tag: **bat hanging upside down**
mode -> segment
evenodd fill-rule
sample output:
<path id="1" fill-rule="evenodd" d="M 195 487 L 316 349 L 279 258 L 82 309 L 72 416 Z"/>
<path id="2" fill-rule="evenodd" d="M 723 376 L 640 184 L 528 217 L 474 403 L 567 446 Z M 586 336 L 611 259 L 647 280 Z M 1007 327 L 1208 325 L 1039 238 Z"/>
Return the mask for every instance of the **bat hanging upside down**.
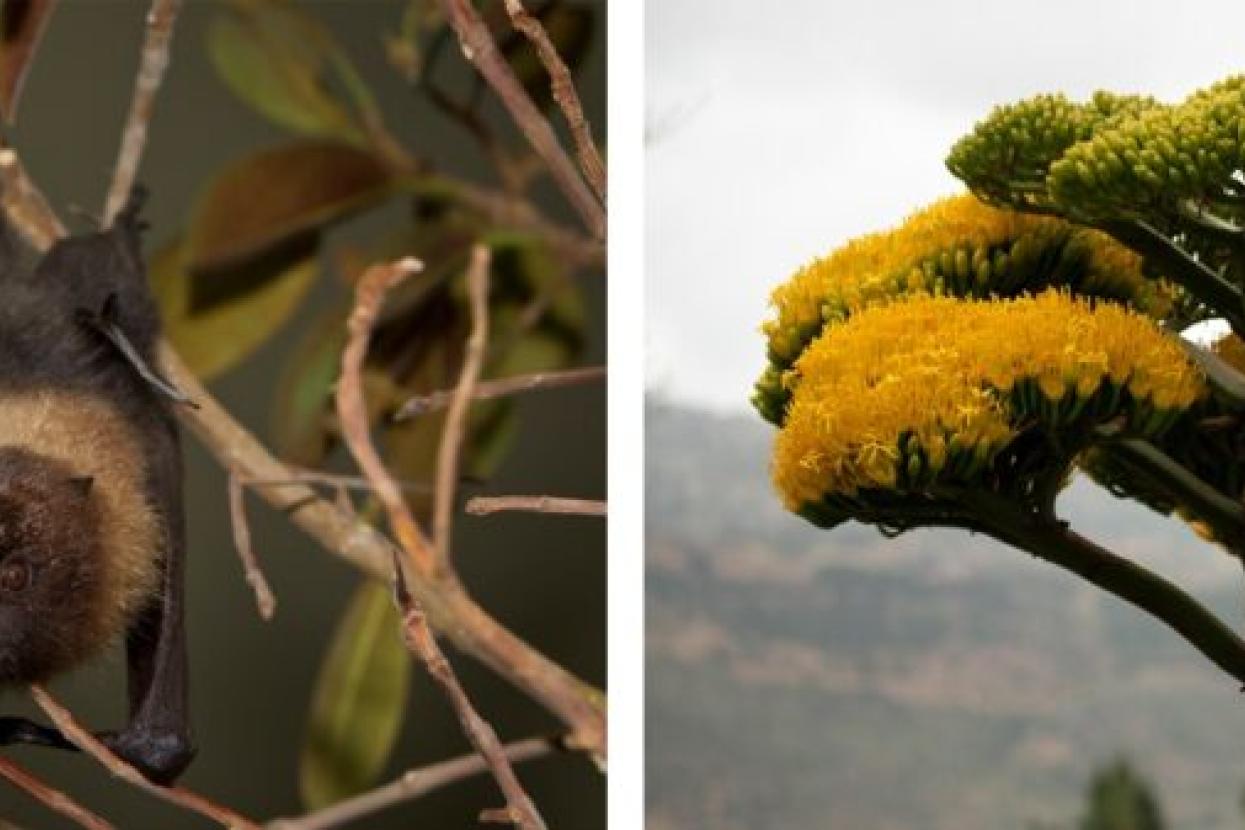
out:
<path id="1" fill-rule="evenodd" d="M 139 213 L 144 194 L 137 191 L 109 230 L 59 240 L 32 268 L 12 228 L 0 227 L 0 685 L 14 687 L 47 680 L 103 650 L 124 632 L 128 666 L 129 720 L 123 729 L 100 736 L 109 747 L 157 782 L 172 782 L 194 756 L 188 717 L 186 648 L 184 626 L 184 529 L 181 450 L 171 403 L 186 400 L 153 371 L 160 322 L 141 257 Z M 17 717 L 0 718 L 0 742 L 73 748 L 59 732 Z"/>

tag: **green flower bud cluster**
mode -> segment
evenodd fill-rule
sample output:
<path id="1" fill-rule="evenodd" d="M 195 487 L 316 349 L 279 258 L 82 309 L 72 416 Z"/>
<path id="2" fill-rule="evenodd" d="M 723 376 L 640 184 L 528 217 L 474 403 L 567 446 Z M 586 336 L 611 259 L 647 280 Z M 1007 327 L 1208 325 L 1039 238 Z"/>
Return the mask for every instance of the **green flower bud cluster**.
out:
<path id="1" fill-rule="evenodd" d="M 998 107 L 968 135 L 955 144 L 947 160 L 948 169 L 986 201 L 1026 208 L 1041 207 L 1046 204 L 1046 179 L 1050 166 L 1075 144 L 1089 138 L 1104 125 L 1128 118 L 1160 105 L 1151 97 L 1122 96 L 1100 91 L 1086 104 L 1072 103 L 1063 94 L 1041 95 L 1012 104 Z"/>
<path id="2" fill-rule="evenodd" d="M 1145 214 L 1147 205 L 1176 205 L 1183 200 L 1218 195 L 1224 184 L 1245 160 L 1245 91 L 1238 82 L 1213 93 L 1198 93 L 1179 106 L 1154 108 L 1096 130 L 1092 137 L 1069 148 L 1062 158 L 1051 165 L 1047 183 L 1051 198 L 1069 214 L 1090 219 Z"/>

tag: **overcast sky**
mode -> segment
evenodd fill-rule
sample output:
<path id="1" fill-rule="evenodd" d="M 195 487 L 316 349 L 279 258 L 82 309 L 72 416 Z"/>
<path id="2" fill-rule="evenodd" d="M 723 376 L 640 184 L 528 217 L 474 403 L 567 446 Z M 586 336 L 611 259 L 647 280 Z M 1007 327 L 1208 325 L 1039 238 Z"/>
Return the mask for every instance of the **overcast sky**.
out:
<path id="1" fill-rule="evenodd" d="M 647 370 L 649 386 L 681 400 L 724 409 L 742 409 L 764 358 L 759 330 L 770 289 L 803 263 L 857 234 L 887 227 L 924 203 L 959 188 L 942 163 L 947 149 L 994 105 L 1046 90 L 1082 97 L 1099 88 L 1148 92 L 1169 100 L 1245 68 L 1245 2 L 1158 2 L 1066 0 L 1039 2 L 830 2 L 824 0 L 650 0 L 646 6 L 646 107 L 647 111 L 646 212 Z"/>

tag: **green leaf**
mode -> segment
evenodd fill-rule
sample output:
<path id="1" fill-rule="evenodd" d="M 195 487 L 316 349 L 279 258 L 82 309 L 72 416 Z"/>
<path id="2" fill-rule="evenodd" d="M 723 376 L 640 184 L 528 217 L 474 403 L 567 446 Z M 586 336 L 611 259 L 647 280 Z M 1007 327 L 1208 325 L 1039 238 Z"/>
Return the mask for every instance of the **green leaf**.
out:
<path id="1" fill-rule="evenodd" d="M 375 155 L 335 141 L 299 141 L 258 152 L 228 166 L 209 186 L 195 208 L 188 236 L 189 268 L 197 274 L 227 268 L 274 253 L 291 244 L 314 239 L 321 228 L 387 197 L 393 180 L 388 170 Z"/>
<path id="2" fill-rule="evenodd" d="M 14 122 L 24 80 L 56 3 L 55 0 L 4 0 L 0 7 L 0 112 L 10 124 Z"/>
<path id="3" fill-rule="evenodd" d="M 294 314 L 318 273 L 318 263 L 314 257 L 298 261 L 281 271 L 239 287 L 238 293 L 206 309 L 196 311 L 191 302 L 194 278 L 188 273 L 184 245 L 176 241 L 155 254 L 150 269 L 153 290 L 160 308 L 166 334 L 188 365 L 205 381 L 218 376 L 240 362 L 265 342 Z"/>
<path id="4" fill-rule="evenodd" d="M 340 138 L 363 146 L 368 141 L 357 111 L 366 116 L 376 110 L 371 95 L 329 32 L 296 6 L 284 0 L 231 0 L 225 11 L 210 23 L 207 48 L 219 75 L 241 100 L 278 125 L 306 135 Z M 333 81 L 344 88 L 353 99 L 354 109 L 332 90 Z"/>
<path id="5" fill-rule="evenodd" d="M 345 316 L 342 311 L 334 310 L 310 328 L 294 352 L 282 375 L 273 412 L 272 441 L 276 453 L 282 458 L 298 465 L 310 467 L 318 466 L 331 446 L 328 426 L 333 385 L 339 373 L 346 332 Z"/>
<path id="6" fill-rule="evenodd" d="M 319 809 L 369 788 L 383 770 L 398 735 L 406 706 L 412 663 L 400 636 L 400 620 L 387 586 L 370 579 L 358 586 L 336 631 L 318 677 L 308 725 L 308 732 L 300 761 L 300 791 L 306 808 Z"/>

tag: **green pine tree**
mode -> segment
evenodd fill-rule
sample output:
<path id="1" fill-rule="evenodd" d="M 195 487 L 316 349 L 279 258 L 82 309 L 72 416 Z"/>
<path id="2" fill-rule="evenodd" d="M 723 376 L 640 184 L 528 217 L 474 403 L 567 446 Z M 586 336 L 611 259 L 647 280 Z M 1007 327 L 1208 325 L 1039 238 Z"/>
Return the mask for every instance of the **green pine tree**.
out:
<path id="1" fill-rule="evenodd" d="M 1135 772 L 1127 760 L 1122 757 L 1097 770 L 1086 791 L 1086 813 L 1079 825 L 1079 830 L 1162 830 L 1165 826 L 1159 804 L 1149 783 Z"/>

